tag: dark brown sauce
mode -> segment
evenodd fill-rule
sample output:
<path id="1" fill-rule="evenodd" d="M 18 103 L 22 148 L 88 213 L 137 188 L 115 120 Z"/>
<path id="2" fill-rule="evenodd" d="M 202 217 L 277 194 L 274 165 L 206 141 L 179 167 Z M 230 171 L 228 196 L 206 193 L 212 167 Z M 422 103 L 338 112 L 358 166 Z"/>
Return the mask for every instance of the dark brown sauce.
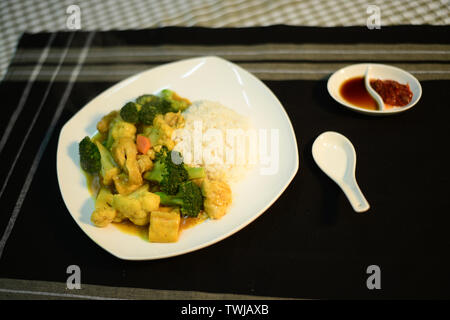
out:
<path id="1" fill-rule="evenodd" d="M 377 110 L 378 108 L 376 102 L 370 95 L 366 90 L 365 85 L 364 79 L 361 75 L 361 77 L 357 77 L 351 78 L 347 80 L 341 85 L 340 90 L 340 94 L 342 98 L 351 104 L 361 108 L 372 110 Z"/>

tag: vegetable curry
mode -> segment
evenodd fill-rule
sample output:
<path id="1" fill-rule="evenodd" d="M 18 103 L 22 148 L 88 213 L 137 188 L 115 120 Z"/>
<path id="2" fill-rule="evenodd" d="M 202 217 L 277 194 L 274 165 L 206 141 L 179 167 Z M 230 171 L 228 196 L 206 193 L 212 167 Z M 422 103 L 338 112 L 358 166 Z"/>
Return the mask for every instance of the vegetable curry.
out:
<path id="1" fill-rule="evenodd" d="M 97 124 L 98 134 L 91 138 L 86 136 L 79 144 L 80 166 L 86 174 L 89 190 L 95 197 L 95 208 L 91 216 L 92 223 L 98 227 L 106 227 L 112 223 L 119 227 L 122 231 L 135 234 L 151 242 L 176 242 L 182 230 L 195 225 L 209 218 L 217 219 L 223 216 L 227 211 L 232 199 L 230 186 L 224 181 L 209 179 L 203 167 L 191 167 L 183 163 L 181 154 L 174 150 L 175 142 L 172 137 L 175 130 L 183 127 L 185 122 L 182 112 L 189 108 L 191 101 L 180 97 L 173 91 L 166 89 L 156 95 L 150 94 L 143 95 L 132 101 L 127 102 L 119 111 L 113 111 L 103 117 Z M 172 161 L 179 158 L 181 161 Z"/>

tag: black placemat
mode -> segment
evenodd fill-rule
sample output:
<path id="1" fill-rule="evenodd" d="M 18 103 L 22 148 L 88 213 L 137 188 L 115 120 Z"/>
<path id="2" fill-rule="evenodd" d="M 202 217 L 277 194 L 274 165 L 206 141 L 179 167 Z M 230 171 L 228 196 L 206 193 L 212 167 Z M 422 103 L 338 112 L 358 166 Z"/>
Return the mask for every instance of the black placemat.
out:
<path id="1" fill-rule="evenodd" d="M 167 28 L 152 30 L 112 32 L 90 32 L 24 35 L 7 76 L 0 84 L 2 103 L 0 154 L 1 207 L 0 224 L 1 235 L 0 278 L 66 282 L 68 265 L 78 265 L 82 272 L 82 283 L 106 286 L 199 291 L 302 298 L 448 298 L 450 260 L 446 252 L 450 245 L 448 185 L 449 177 L 447 148 L 450 92 L 449 51 L 449 27 L 394 27 L 373 31 L 362 28 L 309 28 L 277 26 L 273 27 L 240 29 Z M 234 52 L 238 58 L 224 55 L 227 59 L 252 66 L 283 104 L 293 124 L 299 146 L 300 170 L 282 196 L 258 219 L 236 234 L 214 245 L 185 255 L 154 261 L 133 262 L 119 260 L 100 248 L 79 229 L 65 207 L 58 186 L 56 174 L 56 149 L 59 132 L 65 122 L 94 97 L 115 83 L 116 79 L 135 67 L 143 69 L 178 58 L 164 48 L 160 55 L 132 57 L 120 56 L 120 64 L 90 56 L 97 48 L 106 54 L 131 46 L 154 50 L 166 45 L 177 46 L 178 54 L 190 46 L 220 46 Z M 413 109 L 392 117 L 372 117 L 347 111 L 331 99 L 326 90 L 327 69 L 365 59 L 369 61 L 392 61 L 409 64 L 422 81 L 423 97 Z M 372 207 L 367 214 L 355 214 L 339 188 L 316 167 L 310 152 L 313 141 L 322 131 L 339 131 L 353 142 L 357 151 L 357 179 Z M 358 44 L 360 52 L 366 46 L 376 49 L 381 41 L 385 47 L 404 45 L 397 56 L 385 58 L 389 53 L 363 56 L 351 52 L 322 57 L 302 57 L 302 49 L 289 55 L 273 49 L 264 56 L 243 54 L 243 48 L 249 50 L 261 44 L 277 46 L 310 44 L 314 48 L 325 44 L 346 45 Z M 322 70 L 319 76 L 302 74 L 271 77 L 270 67 L 278 65 Z M 368 290 L 366 268 L 377 264 L 381 270 L 381 290 Z M 414 45 L 430 46 L 431 53 L 421 52 Z M 413 59 L 407 50 L 417 50 Z M 116 71 L 119 64 L 125 71 Z"/>

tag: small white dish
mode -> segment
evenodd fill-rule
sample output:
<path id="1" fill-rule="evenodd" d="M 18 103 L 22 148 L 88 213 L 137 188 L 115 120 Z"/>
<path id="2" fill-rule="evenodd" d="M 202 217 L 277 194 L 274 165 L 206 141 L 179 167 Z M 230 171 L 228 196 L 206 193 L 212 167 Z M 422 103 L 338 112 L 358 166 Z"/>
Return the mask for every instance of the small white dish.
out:
<path id="1" fill-rule="evenodd" d="M 145 71 L 122 81 L 100 94 L 81 109 L 65 124 L 60 133 L 57 151 L 57 176 L 63 199 L 71 215 L 79 227 L 98 245 L 118 258 L 129 260 L 143 260 L 158 259 L 182 254 L 203 248 L 224 239 L 243 228 L 257 218 L 274 203 L 293 179 L 298 170 L 299 164 L 298 150 L 295 134 L 289 118 L 280 102 L 267 86 L 249 72 L 230 62 L 217 57 L 201 57 L 167 64 Z M 102 228 L 95 227 L 89 219 L 94 208 L 94 201 L 88 190 L 86 179 L 79 166 L 78 143 L 84 136 L 93 136 L 96 131 L 96 123 L 106 114 L 121 107 L 126 102 L 146 93 L 156 93 L 165 88 L 169 88 L 192 101 L 201 100 L 217 101 L 241 114 L 248 116 L 256 130 L 278 130 L 278 171 L 271 175 L 261 175 L 258 166 L 242 181 L 233 186 L 233 203 L 228 213 L 219 220 L 209 220 L 182 232 L 177 243 L 150 243 L 137 236 L 125 233 L 112 225 Z"/>
<path id="2" fill-rule="evenodd" d="M 368 210 L 370 206 L 360 189 L 357 183 L 355 175 L 356 163 L 356 154 L 355 149 L 349 139 L 337 132 L 329 131 L 321 134 L 314 142 L 312 148 L 312 154 L 315 161 L 321 170 L 325 172 L 343 191 L 353 208 L 357 212 L 364 212 Z"/>
<path id="3" fill-rule="evenodd" d="M 419 81 L 411 74 L 399 68 L 382 64 L 372 64 L 364 63 L 351 65 L 338 70 L 332 74 L 327 83 L 327 88 L 329 93 L 338 103 L 354 111 L 372 115 L 390 115 L 406 111 L 412 108 L 420 100 L 422 93 L 422 89 Z M 382 110 L 371 110 L 360 107 L 350 103 L 342 97 L 340 90 L 342 85 L 346 80 L 357 77 L 364 77 L 369 66 L 371 79 L 392 80 L 396 81 L 402 84 L 409 84 L 411 90 L 413 94 L 412 99 L 408 105 L 400 107 L 385 108 Z"/>

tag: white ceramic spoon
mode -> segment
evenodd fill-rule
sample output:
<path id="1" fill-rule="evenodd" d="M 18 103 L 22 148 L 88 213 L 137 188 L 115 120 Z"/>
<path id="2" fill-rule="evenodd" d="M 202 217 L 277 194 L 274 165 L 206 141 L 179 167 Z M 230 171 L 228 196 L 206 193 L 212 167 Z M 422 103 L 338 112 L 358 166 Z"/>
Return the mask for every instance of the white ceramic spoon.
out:
<path id="1" fill-rule="evenodd" d="M 365 87 L 368 92 L 376 102 L 378 106 L 378 110 L 379 110 L 383 111 L 385 108 L 385 104 L 383 100 L 379 94 L 371 87 L 370 82 L 370 76 L 372 68 L 372 67 L 370 64 L 366 69 L 364 78 L 365 82 Z"/>
<path id="2" fill-rule="evenodd" d="M 370 206 L 360 189 L 356 181 L 355 175 L 356 161 L 356 152 L 351 142 L 344 136 L 336 132 L 329 131 L 321 134 L 314 142 L 312 148 L 312 154 L 315 161 L 320 168 L 333 180 L 340 186 L 353 208 L 357 212 L 363 212 L 368 210 Z"/>

